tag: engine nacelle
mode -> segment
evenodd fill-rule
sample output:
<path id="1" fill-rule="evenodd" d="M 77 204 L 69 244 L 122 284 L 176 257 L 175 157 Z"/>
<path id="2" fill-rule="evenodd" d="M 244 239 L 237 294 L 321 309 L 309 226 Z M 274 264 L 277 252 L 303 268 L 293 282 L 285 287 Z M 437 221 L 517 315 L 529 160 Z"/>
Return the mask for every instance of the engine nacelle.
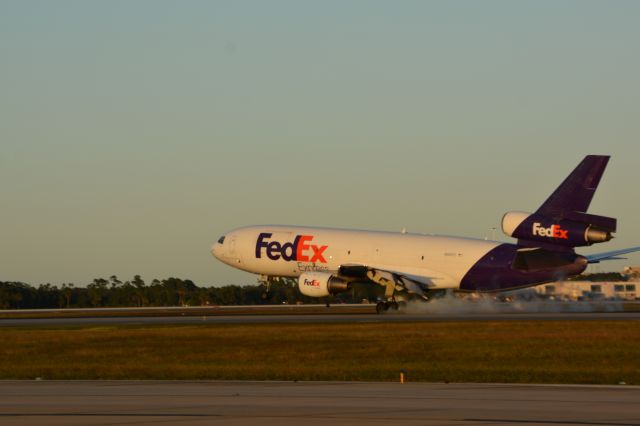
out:
<path id="1" fill-rule="evenodd" d="M 298 283 L 298 286 L 302 294 L 311 297 L 325 297 L 350 290 L 351 286 L 350 283 L 340 278 L 329 273 L 321 272 L 307 272 L 300 275 Z"/>
<path id="2" fill-rule="evenodd" d="M 571 247 L 586 246 L 596 243 L 606 242 L 612 239 L 612 230 L 586 222 L 562 218 L 555 220 L 542 215 L 522 212 L 508 212 L 502 218 L 502 229 L 505 234 L 515 238 Z M 584 218 L 610 219 L 606 218 L 583 214 Z"/>

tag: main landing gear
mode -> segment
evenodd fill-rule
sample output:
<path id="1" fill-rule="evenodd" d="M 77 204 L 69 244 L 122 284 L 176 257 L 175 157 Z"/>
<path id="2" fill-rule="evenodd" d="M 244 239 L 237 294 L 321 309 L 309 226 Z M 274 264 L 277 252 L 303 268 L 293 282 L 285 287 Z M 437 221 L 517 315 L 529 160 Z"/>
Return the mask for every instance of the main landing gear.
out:
<path id="1" fill-rule="evenodd" d="M 390 301 L 382 301 L 377 303 L 376 307 L 376 311 L 379 315 L 389 310 L 397 311 L 400 307 L 399 303 L 394 300 Z"/>

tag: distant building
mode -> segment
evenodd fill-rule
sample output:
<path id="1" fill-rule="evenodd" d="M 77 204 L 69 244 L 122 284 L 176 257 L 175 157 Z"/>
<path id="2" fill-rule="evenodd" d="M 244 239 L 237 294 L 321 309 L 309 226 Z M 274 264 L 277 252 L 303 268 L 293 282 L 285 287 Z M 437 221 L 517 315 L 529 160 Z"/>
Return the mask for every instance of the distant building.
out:
<path id="1" fill-rule="evenodd" d="M 631 279 L 636 279 L 640 278 L 640 267 L 638 266 L 628 266 L 623 269 L 623 274 L 627 276 Z"/>
<path id="2" fill-rule="evenodd" d="M 544 298 L 551 298 L 563 300 L 635 300 L 640 298 L 640 294 L 636 291 L 640 289 L 640 281 L 599 282 L 585 281 L 563 281 L 553 283 L 545 284 L 534 287 L 537 293 Z"/>

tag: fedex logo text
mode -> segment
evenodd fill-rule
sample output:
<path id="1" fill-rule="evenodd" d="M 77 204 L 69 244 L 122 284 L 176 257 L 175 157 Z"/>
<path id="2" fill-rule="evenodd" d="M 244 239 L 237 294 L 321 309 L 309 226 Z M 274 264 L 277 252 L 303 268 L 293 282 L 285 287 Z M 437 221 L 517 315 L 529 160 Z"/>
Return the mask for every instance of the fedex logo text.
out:
<path id="1" fill-rule="evenodd" d="M 318 280 L 314 280 L 304 279 L 304 285 L 307 286 L 316 287 L 320 287 L 320 281 Z"/>
<path id="2" fill-rule="evenodd" d="M 272 233 L 261 233 L 257 239 L 255 252 L 256 258 L 261 258 L 264 250 L 268 258 L 272 260 L 277 260 L 281 258 L 286 261 L 313 262 L 327 263 L 323 253 L 327 249 L 327 245 L 321 246 L 310 244 L 314 237 L 310 235 L 297 235 L 293 242 L 288 242 L 283 244 L 277 241 L 267 241 L 272 237 Z"/>
<path id="3" fill-rule="evenodd" d="M 568 230 L 564 230 L 558 225 L 552 225 L 548 228 L 542 227 L 540 222 L 534 222 L 532 231 L 533 235 L 563 239 L 569 239 L 568 234 Z"/>

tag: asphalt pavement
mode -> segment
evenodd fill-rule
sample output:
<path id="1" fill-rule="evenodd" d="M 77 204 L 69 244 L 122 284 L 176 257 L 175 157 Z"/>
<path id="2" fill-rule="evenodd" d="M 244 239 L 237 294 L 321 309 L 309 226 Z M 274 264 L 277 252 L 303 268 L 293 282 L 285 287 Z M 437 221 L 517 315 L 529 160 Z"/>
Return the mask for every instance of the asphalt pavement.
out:
<path id="1" fill-rule="evenodd" d="M 335 382 L 249 382 L 113 381 L 2 381 L 0 385 L 0 422 L 3 426 L 18 425 L 148 425 L 161 423 L 175 425 L 217 424 L 222 425 L 369 425 L 373 424 L 398 425 L 593 425 L 640 426 L 640 386 L 582 386 L 548 385 L 391 383 Z"/>

